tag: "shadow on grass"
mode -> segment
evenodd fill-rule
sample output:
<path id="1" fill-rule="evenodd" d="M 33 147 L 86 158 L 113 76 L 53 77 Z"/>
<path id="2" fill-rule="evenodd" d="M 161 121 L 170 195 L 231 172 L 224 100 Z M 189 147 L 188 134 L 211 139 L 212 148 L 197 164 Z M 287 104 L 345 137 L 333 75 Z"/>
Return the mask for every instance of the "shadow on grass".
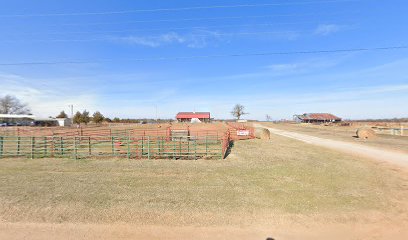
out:
<path id="1" fill-rule="evenodd" d="M 227 158 L 231 152 L 232 149 L 234 145 L 234 141 L 230 141 L 228 148 L 225 154 L 224 158 Z"/>

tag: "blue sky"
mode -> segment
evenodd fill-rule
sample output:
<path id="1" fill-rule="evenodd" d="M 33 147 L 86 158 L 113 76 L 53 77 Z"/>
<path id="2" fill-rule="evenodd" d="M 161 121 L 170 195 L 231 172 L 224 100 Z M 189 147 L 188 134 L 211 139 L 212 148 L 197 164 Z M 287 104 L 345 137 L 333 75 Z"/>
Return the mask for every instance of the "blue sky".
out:
<path id="1" fill-rule="evenodd" d="M 128 1 L 82 1 L 76 0 L 64 1 L 40 0 L 36 1 L 0 0 L 0 63 L 83 61 L 75 64 L 11 65 L 0 65 L 0 95 L 11 94 L 29 103 L 34 114 L 41 116 L 55 115 L 62 110 L 68 111 L 68 105 L 74 104 L 75 110 L 102 111 L 106 116 L 127 118 L 154 117 L 156 105 L 160 118 L 173 118 L 178 111 L 211 111 L 214 118 L 231 118 L 229 113 L 235 103 L 243 104 L 249 113 L 248 118 L 264 120 L 267 113 L 275 119 L 290 119 L 293 114 L 308 112 L 330 112 L 349 119 L 408 117 L 408 49 L 395 50 L 331 53 L 176 59 L 180 57 L 260 53 L 387 47 L 408 45 L 408 27 L 408 1 L 362 0 L 351 1 L 333 0 L 285 0 L 231 1 L 222 0 L 202 1 L 154 1 L 150 0 Z M 262 5 L 264 6 L 196 9 L 192 7 L 239 5 Z M 166 58 L 160 60 L 149 58 Z"/>

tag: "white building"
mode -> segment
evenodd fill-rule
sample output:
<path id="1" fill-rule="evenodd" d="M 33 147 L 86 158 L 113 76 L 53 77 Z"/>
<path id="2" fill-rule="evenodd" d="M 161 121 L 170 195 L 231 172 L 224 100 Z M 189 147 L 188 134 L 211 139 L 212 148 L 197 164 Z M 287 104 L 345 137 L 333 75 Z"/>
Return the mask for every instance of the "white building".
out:
<path id="1" fill-rule="evenodd" d="M 37 117 L 33 115 L 28 115 L 8 114 L 0 114 L 0 125 L 3 126 L 70 126 L 71 124 L 71 119 L 67 118 L 57 118 L 59 119 L 51 118 L 43 118 Z"/>

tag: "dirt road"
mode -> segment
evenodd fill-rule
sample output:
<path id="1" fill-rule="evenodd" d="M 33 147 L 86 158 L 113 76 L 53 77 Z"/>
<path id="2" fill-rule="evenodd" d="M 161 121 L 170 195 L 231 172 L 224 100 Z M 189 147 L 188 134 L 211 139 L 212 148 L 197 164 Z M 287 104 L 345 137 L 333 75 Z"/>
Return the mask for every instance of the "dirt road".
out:
<path id="1" fill-rule="evenodd" d="M 402 167 L 408 167 L 408 154 L 377 148 L 365 146 L 358 144 L 316 137 L 304 134 L 276 129 L 274 128 L 266 127 L 259 124 L 255 124 L 255 126 L 268 128 L 271 133 L 305 142 L 306 143 L 320 146 L 356 155 L 358 155 L 385 162 Z"/>
<path id="2" fill-rule="evenodd" d="M 277 240 L 322 240 L 331 239 L 335 240 L 352 239 L 367 240 L 378 239 L 388 239 L 399 240 L 406 239 L 408 233 L 406 229 L 390 224 L 379 223 L 363 224 L 315 224 L 304 226 L 294 223 L 288 223 L 284 226 L 280 226 L 234 227 L 225 226 L 215 227 L 181 227 L 159 226 L 143 226 L 120 224 L 57 224 L 35 223 L 0 223 L 0 239 L 19 240 L 26 239 L 35 240 L 48 239 L 63 240 L 70 239 L 74 240 L 89 239 L 96 239 L 100 240 L 107 239 L 165 239 L 169 240 L 188 239 L 202 240 L 207 239 L 214 239 L 263 240 L 269 238 Z"/>

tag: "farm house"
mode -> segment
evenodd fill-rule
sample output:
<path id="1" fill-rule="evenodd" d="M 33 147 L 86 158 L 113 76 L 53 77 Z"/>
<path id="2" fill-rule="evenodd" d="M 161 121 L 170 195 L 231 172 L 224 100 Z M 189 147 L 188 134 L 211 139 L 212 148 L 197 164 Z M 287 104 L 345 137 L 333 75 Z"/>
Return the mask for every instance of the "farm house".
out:
<path id="1" fill-rule="evenodd" d="M 210 112 L 179 112 L 176 116 L 177 121 L 182 122 L 210 122 L 211 118 L 210 116 Z"/>
<path id="2" fill-rule="evenodd" d="M 342 121 L 342 119 L 332 114 L 328 113 L 305 113 L 301 115 L 295 115 L 294 117 L 294 121 L 298 122 L 307 123 L 319 123 L 334 122 L 338 122 Z"/>
<path id="3" fill-rule="evenodd" d="M 66 118 L 60 118 L 56 119 L 52 118 L 43 118 L 37 117 L 33 115 L 10 114 L 9 114 L 0 114 L 0 126 L 70 126 L 71 120 L 72 119 Z"/>

